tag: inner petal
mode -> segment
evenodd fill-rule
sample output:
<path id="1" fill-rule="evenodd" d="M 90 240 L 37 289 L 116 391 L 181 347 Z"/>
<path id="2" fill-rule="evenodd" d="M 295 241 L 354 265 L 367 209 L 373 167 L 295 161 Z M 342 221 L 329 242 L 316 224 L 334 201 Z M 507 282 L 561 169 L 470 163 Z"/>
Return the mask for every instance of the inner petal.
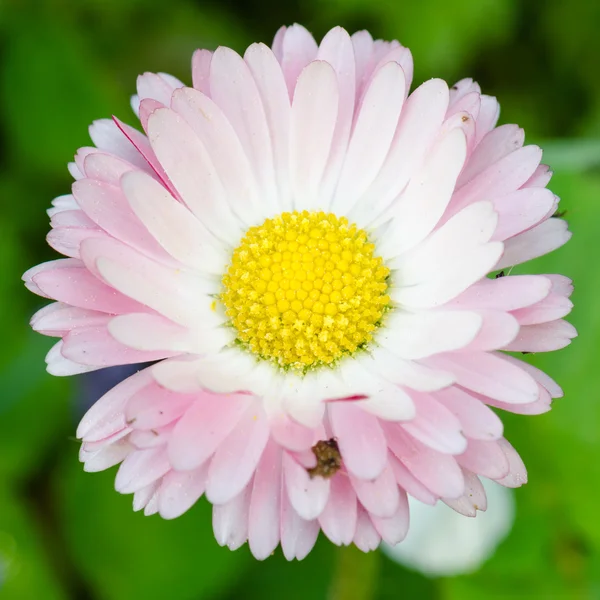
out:
<path id="1" fill-rule="evenodd" d="M 237 343 L 249 351 L 286 369 L 304 371 L 333 363 L 345 355 L 352 354 L 367 347 L 391 303 L 387 290 L 390 271 L 375 253 L 375 247 L 369 240 L 366 232 L 342 217 L 322 212 L 295 211 L 282 213 L 249 230 L 233 253 L 230 264 L 222 280 L 224 290 L 220 297 L 232 325 L 237 331 Z"/>

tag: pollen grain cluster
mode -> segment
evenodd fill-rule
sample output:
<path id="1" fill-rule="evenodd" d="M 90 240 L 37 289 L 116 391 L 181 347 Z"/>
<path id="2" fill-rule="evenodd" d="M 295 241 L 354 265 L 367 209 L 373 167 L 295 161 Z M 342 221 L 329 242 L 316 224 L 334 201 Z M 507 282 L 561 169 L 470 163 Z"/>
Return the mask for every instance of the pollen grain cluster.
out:
<path id="1" fill-rule="evenodd" d="M 302 371 L 331 363 L 345 354 L 352 354 L 369 342 L 391 300 L 386 292 L 389 270 L 380 257 L 374 256 L 375 246 L 368 241 L 366 232 L 349 223 L 346 218 L 320 212 L 294 211 L 266 220 L 262 225 L 250 228 L 234 252 L 228 269 L 222 280 L 224 290 L 221 296 L 226 312 L 237 332 L 237 340 L 254 353 L 283 367 Z"/>

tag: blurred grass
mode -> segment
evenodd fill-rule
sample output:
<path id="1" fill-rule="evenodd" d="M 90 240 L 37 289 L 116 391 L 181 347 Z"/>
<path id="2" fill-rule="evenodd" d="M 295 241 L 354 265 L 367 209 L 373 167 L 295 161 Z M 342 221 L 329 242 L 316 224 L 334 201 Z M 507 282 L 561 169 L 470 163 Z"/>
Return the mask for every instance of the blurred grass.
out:
<path id="1" fill-rule="evenodd" d="M 519 270 L 530 272 L 562 272 L 576 280 L 572 320 L 581 337 L 559 354 L 532 356 L 532 362 L 547 370 L 564 386 L 565 396 L 550 413 L 536 417 L 506 417 L 507 433 L 528 464 L 531 484 L 517 492 L 518 514 L 513 532 L 482 570 L 467 576 L 432 581 L 407 571 L 381 555 L 352 557 L 373 582 L 361 597 L 385 600 L 398 597 L 451 599 L 508 598 L 600 598 L 600 521 L 596 516 L 600 486 L 600 405 L 596 398 L 599 385 L 600 285 L 595 258 L 600 255 L 600 83 L 597 67 L 600 50 L 600 3 L 595 0 L 431 0 L 427 1 L 307 0 L 272 5 L 252 0 L 213 2 L 130 0 L 0 0 L 0 199 L 0 312 L 3 316 L 0 365 L 0 597 L 10 600 L 104 600 L 170 598 L 175 600 L 283 597 L 325 599 L 335 593 L 332 583 L 340 551 L 321 539 L 315 551 L 301 564 L 286 564 L 279 552 L 263 564 L 252 560 L 246 548 L 234 553 L 218 548 L 212 537 L 209 510 L 203 502 L 179 520 L 168 522 L 131 513 L 131 499 L 114 493 L 111 473 L 87 475 L 77 463 L 77 445 L 74 441 L 76 381 L 50 378 L 43 370 L 43 356 L 52 342 L 29 333 L 27 319 L 44 302 L 23 290 L 19 275 L 29 266 L 55 257 L 43 241 L 48 227 L 44 212 L 52 198 L 70 189 L 66 164 L 78 147 L 89 143 L 86 126 L 94 119 L 115 114 L 132 122 L 128 101 L 138 73 L 146 70 L 171 72 L 189 83 L 189 60 L 194 48 L 229 45 L 240 51 L 255 39 L 269 43 L 280 23 L 304 22 L 318 37 L 338 23 L 352 30 L 367 28 L 377 37 L 397 38 L 411 47 L 416 63 L 415 82 L 436 76 L 452 80 L 471 75 L 502 102 L 502 122 L 519 122 L 531 143 L 547 140 L 547 158 L 556 171 L 551 188 L 561 196 L 575 237 L 566 247 Z"/>

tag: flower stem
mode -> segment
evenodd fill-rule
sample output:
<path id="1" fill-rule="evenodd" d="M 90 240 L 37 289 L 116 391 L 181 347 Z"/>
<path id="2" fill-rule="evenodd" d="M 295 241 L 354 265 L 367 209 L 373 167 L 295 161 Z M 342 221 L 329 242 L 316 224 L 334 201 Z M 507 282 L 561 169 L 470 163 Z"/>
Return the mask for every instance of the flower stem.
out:
<path id="1" fill-rule="evenodd" d="M 352 545 L 352 546 L 337 549 L 337 559 L 329 594 L 328 600 L 372 600 L 376 597 L 379 566 L 379 551 L 364 553 Z"/>

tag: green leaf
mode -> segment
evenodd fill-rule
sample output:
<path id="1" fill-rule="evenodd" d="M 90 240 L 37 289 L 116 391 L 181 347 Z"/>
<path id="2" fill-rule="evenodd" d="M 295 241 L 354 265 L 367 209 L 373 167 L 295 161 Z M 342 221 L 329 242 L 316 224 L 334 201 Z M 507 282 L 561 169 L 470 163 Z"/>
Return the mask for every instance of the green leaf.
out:
<path id="1" fill-rule="evenodd" d="M 2 598 L 18 600 L 22 599 L 67 600 L 67 595 L 47 559 L 50 540 L 43 541 L 31 513 L 27 511 L 29 504 L 22 498 L 16 497 L 14 492 L 8 489 L 0 482 L 0 551 L 0 594 Z"/>
<path id="2" fill-rule="evenodd" d="M 97 598 L 103 600 L 130 600 L 134 598 L 149 600 L 188 600 L 214 597 L 236 583 L 238 577 L 243 574 L 249 561 L 248 553 L 244 551 L 233 552 L 217 545 L 212 532 L 211 506 L 203 499 L 179 519 L 164 521 L 158 515 L 147 517 L 132 510 L 132 497 L 119 495 L 114 489 L 114 469 L 107 472 L 91 474 L 84 473 L 74 451 L 66 456 L 56 479 L 56 498 L 60 511 L 61 527 L 64 531 L 73 562 L 97 593 Z"/>

